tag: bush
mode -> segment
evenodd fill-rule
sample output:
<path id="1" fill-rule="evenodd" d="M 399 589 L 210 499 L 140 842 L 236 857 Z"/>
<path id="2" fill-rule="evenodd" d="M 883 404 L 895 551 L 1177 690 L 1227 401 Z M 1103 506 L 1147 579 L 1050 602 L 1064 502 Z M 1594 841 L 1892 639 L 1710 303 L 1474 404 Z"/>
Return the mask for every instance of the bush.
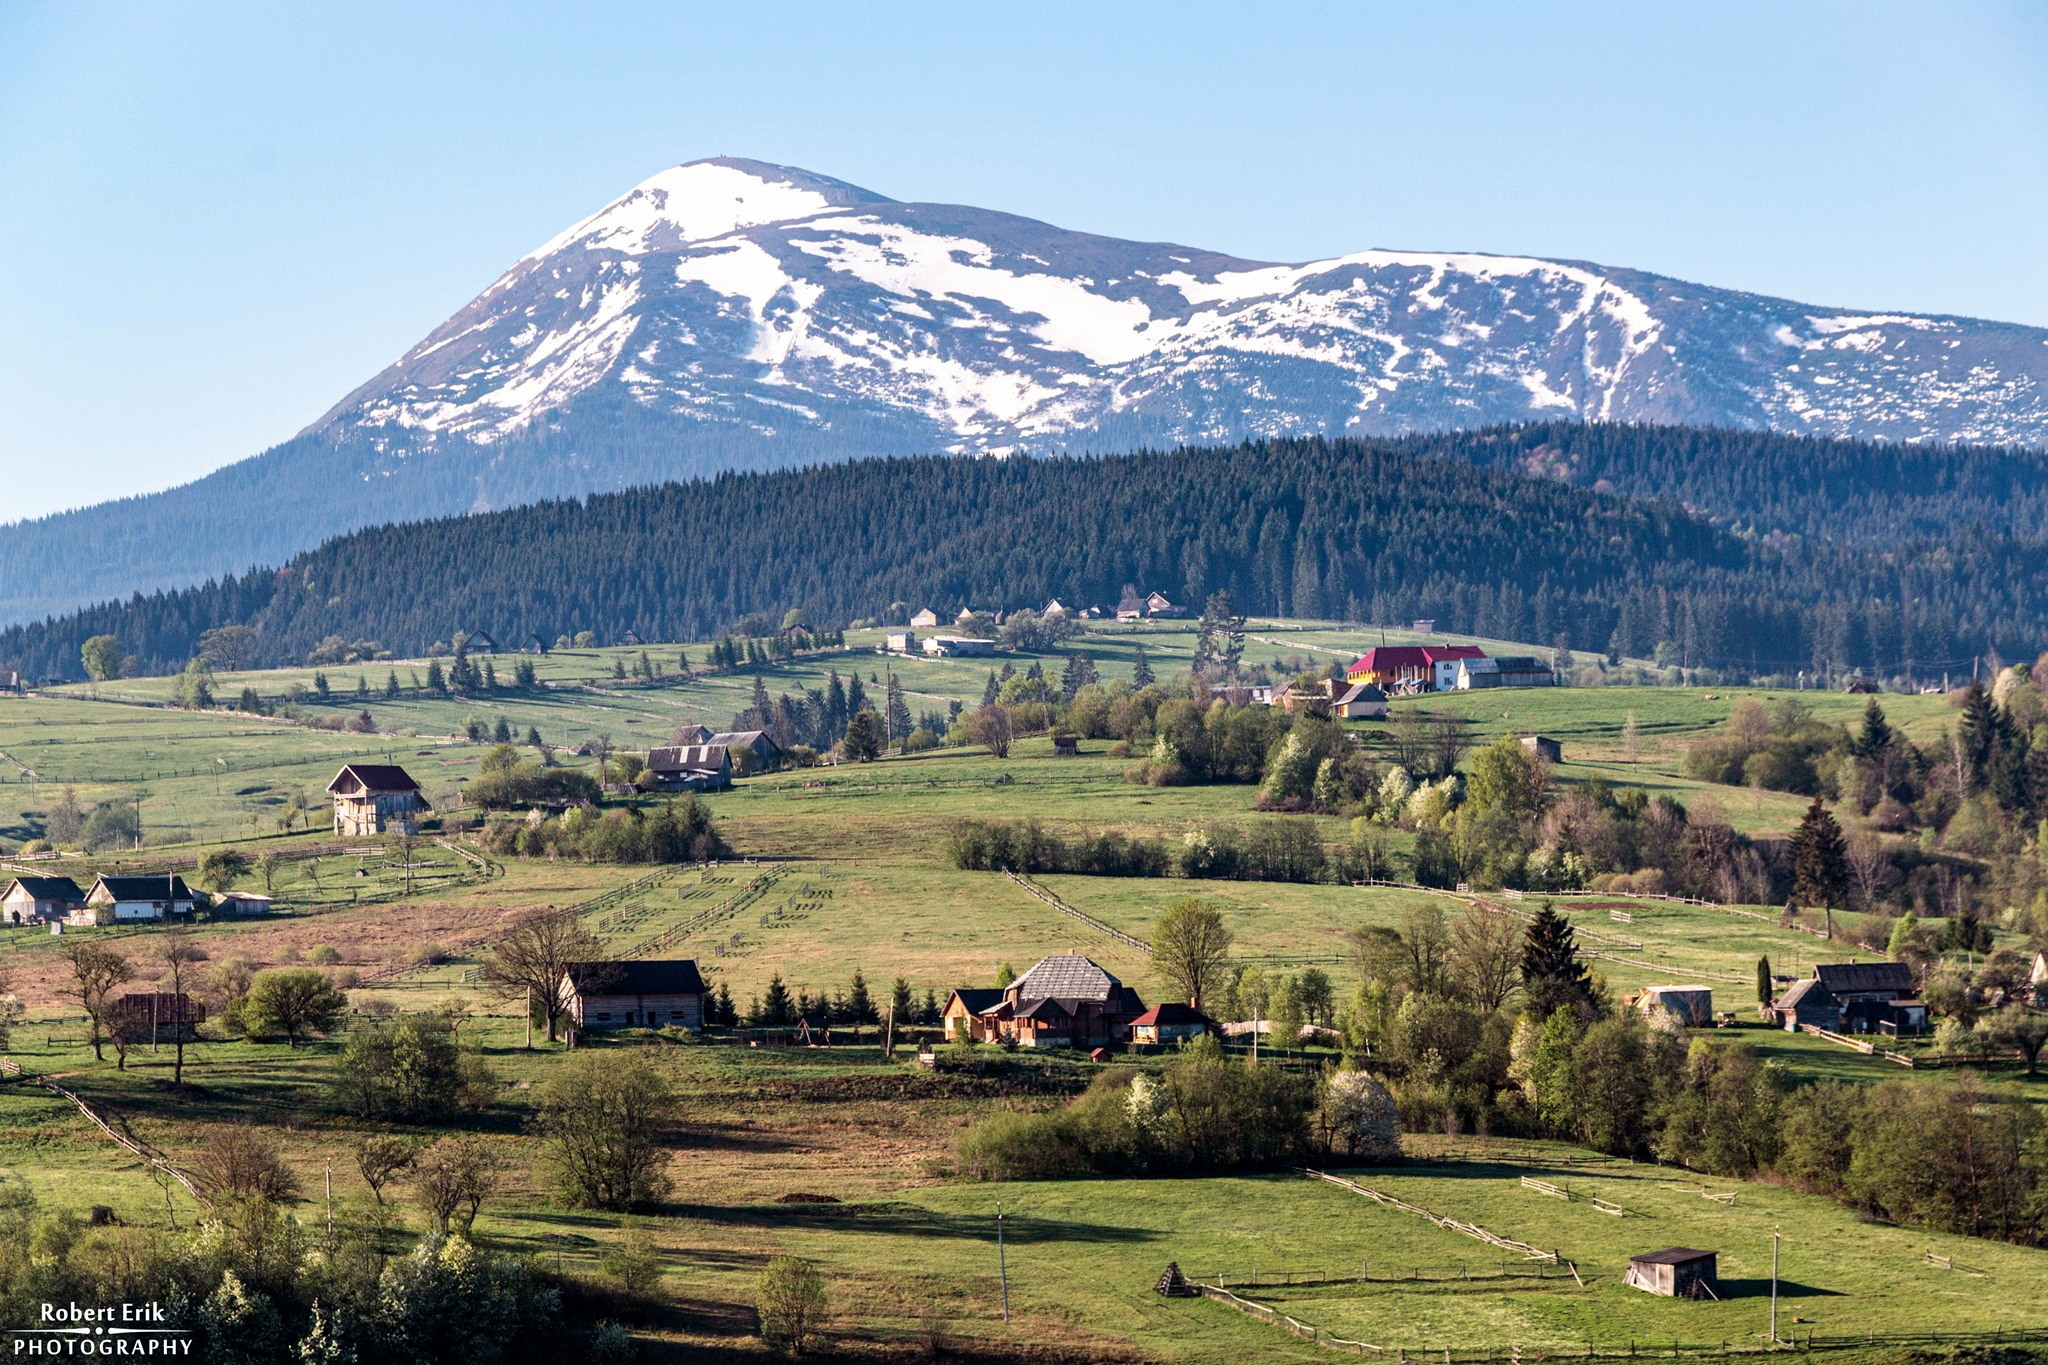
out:
<path id="1" fill-rule="evenodd" d="M 996 1116 L 968 1130 L 959 1143 L 961 1170 L 989 1179 L 1043 1179 L 1162 1172 L 1267 1168 L 1294 1160 L 1310 1146 L 1309 1117 L 1315 1106 L 1314 1088 L 1307 1080 L 1270 1065 L 1255 1067 L 1229 1062 L 1212 1039 L 1201 1039 L 1157 1076 L 1120 1070 L 1102 1073 L 1080 1099 L 1048 1114 Z"/>
<path id="2" fill-rule="evenodd" d="M 289 968 L 263 972 L 255 977 L 246 997 L 240 1002 L 240 1023 L 252 1036 L 273 1036 L 282 1032 L 294 1048 L 308 1034 L 330 1032 L 338 1025 L 347 1007 L 347 999 L 319 972 L 309 968 Z"/>
<path id="3" fill-rule="evenodd" d="M 192 1160 L 192 1173 L 196 1182 L 213 1199 L 256 1198 L 276 1203 L 291 1198 L 298 1192 L 297 1178 L 284 1161 L 275 1143 L 255 1128 L 245 1125 L 215 1131 Z"/>
<path id="4" fill-rule="evenodd" d="M 336 1060 L 331 1088 L 338 1104 L 360 1118 L 418 1121 L 440 1118 L 457 1105 L 473 1105 L 487 1097 L 490 1078 L 480 1056 L 460 1047 L 454 1031 L 443 1017 L 416 1014 L 360 1026 L 348 1035 Z"/>
<path id="5" fill-rule="evenodd" d="M 609 1246 L 599 1258 L 598 1267 L 605 1278 L 632 1294 L 643 1295 L 651 1292 L 660 1284 L 664 1270 L 663 1259 L 652 1237 L 643 1230 L 635 1230 Z"/>
<path id="6" fill-rule="evenodd" d="M 661 1197 L 668 1190 L 660 1138 L 673 1114 L 674 1096 L 658 1071 L 640 1054 L 582 1053 L 568 1062 L 540 1091 L 538 1126 L 547 1140 L 558 1189 L 570 1206 L 625 1210 Z"/>
<path id="7" fill-rule="evenodd" d="M 793 1356 L 805 1354 L 817 1339 L 827 1305 L 824 1283 L 813 1262 L 800 1258 L 783 1255 L 770 1258 L 757 1281 L 756 1302 L 761 1337 L 768 1345 Z"/>

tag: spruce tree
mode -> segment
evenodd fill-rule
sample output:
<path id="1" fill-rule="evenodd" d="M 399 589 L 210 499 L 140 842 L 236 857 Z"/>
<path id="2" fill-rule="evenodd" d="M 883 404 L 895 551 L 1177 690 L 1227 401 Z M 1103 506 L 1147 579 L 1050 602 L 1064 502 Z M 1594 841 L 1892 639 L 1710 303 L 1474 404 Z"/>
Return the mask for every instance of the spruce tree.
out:
<path id="1" fill-rule="evenodd" d="M 995 670 L 991 669 L 988 674 L 981 700 L 981 706 L 990 706 L 995 704 L 999 695 L 999 683 Z"/>
<path id="2" fill-rule="evenodd" d="M 1774 986 L 1770 960 L 1767 955 L 1759 958 L 1756 969 L 1756 987 L 1758 1003 L 1767 1007 L 1775 997 Z"/>
<path id="3" fill-rule="evenodd" d="M 717 994 L 715 1005 L 716 1018 L 713 1022 L 720 1026 L 731 1027 L 737 1023 L 736 1009 L 727 983 L 721 982 Z"/>
<path id="4" fill-rule="evenodd" d="M 1791 844 L 1794 878 L 1793 899 L 1799 905 L 1831 909 L 1842 902 L 1846 883 L 1846 843 L 1839 824 L 1816 795 L 1792 837 Z"/>
<path id="5" fill-rule="evenodd" d="M 388 699 L 397 699 L 402 692 L 394 669 L 388 671 L 386 683 L 384 687 L 384 696 Z"/>
<path id="6" fill-rule="evenodd" d="M 773 715 L 773 705 L 766 687 L 764 676 L 758 672 L 754 675 L 749 714 L 753 728 L 766 728 Z"/>
<path id="7" fill-rule="evenodd" d="M 433 658 L 429 664 L 425 685 L 427 690 L 437 696 L 445 695 L 448 690 L 446 677 L 438 660 Z"/>
<path id="8" fill-rule="evenodd" d="M 513 735 L 507 718 L 501 715 L 497 719 L 493 734 L 494 743 L 505 744 L 512 742 Z"/>
<path id="9" fill-rule="evenodd" d="M 1873 697 L 1867 704 L 1861 729 L 1854 746 L 1856 754 L 1865 758 L 1875 758 L 1891 746 L 1894 737 L 1893 732 L 1877 699 Z"/>
<path id="10" fill-rule="evenodd" d="M 355 694 L 359 700 L 367 700 L 371 693 L 365 676 L 359 673 L 356 683 Z"/>
<path id="11" fill-rule="evenodd" d="M 862 971 L 856 969 L 842 1011 L 835 1011 L 843 1022 L 858 1024 L 876 1023 L 880 1020 Z"/>
<path id="12" fill-rule="evenodd" d="M 923 1025 L 937 1026 L 942 1020 L 942 1011 L 933 989 L 928 987 L 920 1008 L 918 1022 Z"/>
<path id="13" fill-rule="evenodd" d="M 891 1018 L 899 1024 L 907 1024 L 914 1021 L 916 1014 L 916 1008 L 912 990 L 906 978 L 900 976 L 895 979 L 892 990 L 891 1009 Z"/>
<path id="14" fill-rule="evenodd" d="M 1521 971 L 1530 1016 L 1543 1020 L 1561 1007 L 1590 1007 L 1594 1000 L 1589 976 L 1576 951 L 1575 932 L 1569 921 L 1557 914 L 1553 904 L 1546 901 L 1525 932 Z"/>
<path id="15" fill-rule="evenodd" d="M 794 1006 L 788 990 L 779 974 L 771 976 L 771 981 L 756 1016 L 760 1023 L 769 1027 L 785 1027 L 795 1022 Z"/>
<path id="16" fill-rule="evenodd" d="M 1135 689 L 1151 685 L 1156 679 L 1143 646 L 1135 645 L 1133 652 L 1132 683 Z"/>

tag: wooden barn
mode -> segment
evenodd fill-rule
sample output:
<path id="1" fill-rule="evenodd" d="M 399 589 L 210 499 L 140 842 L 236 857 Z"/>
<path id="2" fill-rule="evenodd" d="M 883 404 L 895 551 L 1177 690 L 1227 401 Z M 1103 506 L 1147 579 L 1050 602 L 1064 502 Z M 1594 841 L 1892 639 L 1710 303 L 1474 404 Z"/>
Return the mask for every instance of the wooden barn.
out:
<path id="1" fill-rule="evenodd" d="M 417 834 L 419 817 L 430 808 L 416 783 L 402 766 L 386 764 L 346 764 L 326 788 L 333 801 L 333 831 L 337 834 L 356 837 L 395 832 Z"/>
<path id="2" fill-rule="evenodd" d="M 696 1031 L 703 1027 L 706 990 L 695 959 L 575 963 L 567 967 L 569 1016 L 578 1030 L 601 1031 L 629 1028 L 681 1027 Z"/>
<path id="3" fill-rule="evenodd" d="M 204 1004 L 183 993 L 161 992 L 126 993 L 114 1001 L 113 1025 L 125 1038 L 145 1042 L 192 1042 L 197 1040 L 197 1026 L 205 1021 L 208 1013 Z"/>
<path id="4" fill-rule="evenodd" d="M 0 897 L 0 921 L 12 926 L 59 920 L 84 904 L 85 894 L 70 877 L 21 876 L 14 879 Z"/>
<path id="5" fill-rule="evenodd" d="M 1625 1284 L 1654 1294 L 1693 1299 L 1718 1298 L 1717 1252 L 1675 1247 L 1630 1258 Z"/>

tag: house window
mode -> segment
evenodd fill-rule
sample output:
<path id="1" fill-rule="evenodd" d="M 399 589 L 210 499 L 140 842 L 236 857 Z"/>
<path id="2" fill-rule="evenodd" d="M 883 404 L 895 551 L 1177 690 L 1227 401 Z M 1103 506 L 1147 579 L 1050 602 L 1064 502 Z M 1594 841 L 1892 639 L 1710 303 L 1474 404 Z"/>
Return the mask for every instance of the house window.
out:
<path id="1" fill-rule="evenodd" d="M 671 1021 L 679 1022 L 684 1021 L 685 1017 L 684 1011 L 678 1010 L 671 1010 L 670 1015 Z"/>
<path id="2" fill-rule="evenodd" d="M 611 1017 L 609 1012 L 598 1012 L 595 1016 L 596 1021 L 606 1023 L 610 1023 Z"/>

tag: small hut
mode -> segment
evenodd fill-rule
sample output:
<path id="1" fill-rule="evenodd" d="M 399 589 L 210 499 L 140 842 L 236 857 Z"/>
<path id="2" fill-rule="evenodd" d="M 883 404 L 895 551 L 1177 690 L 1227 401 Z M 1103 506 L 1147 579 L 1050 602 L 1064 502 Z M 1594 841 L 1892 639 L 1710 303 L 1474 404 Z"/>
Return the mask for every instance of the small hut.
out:
<path id="1" fill-rule="evenodd" d="M 1659 1295 L 1694 1299 L 1717 1298 L 1717 1252 L 1675 1247 L 1630 1258 L 1625 1284 Z"/>

